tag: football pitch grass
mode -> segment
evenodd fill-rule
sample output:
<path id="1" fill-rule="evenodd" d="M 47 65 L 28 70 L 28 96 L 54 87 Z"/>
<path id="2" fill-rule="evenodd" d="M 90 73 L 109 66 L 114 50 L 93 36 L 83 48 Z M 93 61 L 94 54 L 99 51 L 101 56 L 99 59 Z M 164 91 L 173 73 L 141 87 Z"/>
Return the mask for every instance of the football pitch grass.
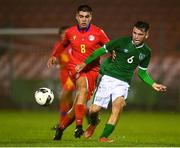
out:
<path id="1" fill-rule="evenodd" d="M 98 138 L 101 134 L 105 123 L 107 121 L 107 117 L 108 113 L 101 113 L 101 121 L 96 130 L 92 138 L 87 140 L 83 138 L 77 139 L 74 138 L 74 134 L 75 124 L 73 124 L 65 131 L 61 141 L 53 141 L 54 131 L 50 129 L 57 123 L 58 114 L 57 112 L 47 111 L 45 113 L 45 108 L 41 111 L 0 111 L 0 147 L 32 147 L 36 146 L 41 147 L 47 146 L 45 147 L 121 147 L 119 146 L 127 147 L 132 146 L 137 147 L 141 146 L 152 147 L 156 146 L 161 147 L 171 147 L 180 146 L 180 113 L 165 112 L 167 113 L 159 112 L 130 112 L 124 111 L 118 123 L 116 128 L 110 137 L 116 141 L 113 143 L 102 143 L 98 142 Z M 84 123 L 84 127 L 87 127 L 86 120 Z"/>

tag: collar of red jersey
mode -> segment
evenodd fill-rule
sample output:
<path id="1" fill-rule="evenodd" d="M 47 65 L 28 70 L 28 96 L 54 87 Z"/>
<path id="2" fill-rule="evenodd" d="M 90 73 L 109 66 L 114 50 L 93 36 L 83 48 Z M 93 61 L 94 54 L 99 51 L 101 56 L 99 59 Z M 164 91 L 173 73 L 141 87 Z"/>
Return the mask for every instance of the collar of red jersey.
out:
<path id="1" fill-rule="evenodd" d="M 85 32 L 89 31 L 91 24 L 89 24 L 86 29 L 85 29 L 82 30 L 78 24 L 77 27 L 77 28 L 79 32 L 83 31 L 84 30 Z"/>

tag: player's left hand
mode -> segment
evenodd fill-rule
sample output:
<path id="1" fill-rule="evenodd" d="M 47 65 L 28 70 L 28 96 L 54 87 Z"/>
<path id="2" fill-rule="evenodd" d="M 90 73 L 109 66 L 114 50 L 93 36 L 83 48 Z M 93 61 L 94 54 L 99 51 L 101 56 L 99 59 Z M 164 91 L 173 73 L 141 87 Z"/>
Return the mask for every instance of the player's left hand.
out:
<path id="1" fill-rule="evenodd" d="M 76 72 L 80 73 L 79 72 L 86 66 L 86 63 L 80 63 L 82 64 L 78 64 L 75 68 Z"/>
<path id="2" fill-rule="evenodd" d="M 167 87 L 161 84 L 154 83 L 152 86 L 156 91 L 163 91 L 163 92 L 167 90 Z"/>

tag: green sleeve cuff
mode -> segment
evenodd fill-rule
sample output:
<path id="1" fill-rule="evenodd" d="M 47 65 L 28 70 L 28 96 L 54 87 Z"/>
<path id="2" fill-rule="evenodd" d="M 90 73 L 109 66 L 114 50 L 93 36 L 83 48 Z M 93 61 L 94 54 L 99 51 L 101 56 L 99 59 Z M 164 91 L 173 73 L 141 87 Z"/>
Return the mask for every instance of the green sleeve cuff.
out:
<path id="1" fill-rule="evenodd" d="M 97 58 L 106 53 L 106 49 L 102 47 L 98 49 L 93 52 L 89 57 L 85 59 L 85 63 L 88 64 L 90 63 Z"/>
<path id="2" fill-rule="evenodd" d="M 139 68 L 138 73 L 139 78 L 145 82 L 147 84 L 151 86 L 152 86 L 153 83 L 155 83 L 155 81 L 151 79 L 152 78 L 148 75 L 147 71 Z"/>

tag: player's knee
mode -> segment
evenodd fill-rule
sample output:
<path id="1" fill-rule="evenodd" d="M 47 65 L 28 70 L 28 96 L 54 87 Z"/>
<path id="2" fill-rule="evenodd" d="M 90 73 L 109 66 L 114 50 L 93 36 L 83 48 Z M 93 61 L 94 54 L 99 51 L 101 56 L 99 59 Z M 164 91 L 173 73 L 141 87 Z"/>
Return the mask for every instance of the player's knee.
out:
<path id="1" fill-rule="evenodd" d="M 114 101 L 113 105 L 118 108 L 123 108 L 126 104 L 124 97 L 120 97 Z"/>
<path id="2" fill-rule="evenodd" d="M 120 99 L 120 105 L 122 109 L 126 104 L 125 100 L 122 96 Z"/>
<path id="3" fill-rule="evenodd" d="M 101 107 L 94 104 L 92 104 L 89 110 L 90 113 L 95 113 L 100 111 Z"/>
<path id="4" fill-rule="evenodd" d="M 123 97 L 119 97 L 121 98 L 117 98 L 113 103 L 112 108 L 112 113 L 115 114 L 119 114 L 119 113 L 123 108 L 126 104 L 126 103 Z"/>

